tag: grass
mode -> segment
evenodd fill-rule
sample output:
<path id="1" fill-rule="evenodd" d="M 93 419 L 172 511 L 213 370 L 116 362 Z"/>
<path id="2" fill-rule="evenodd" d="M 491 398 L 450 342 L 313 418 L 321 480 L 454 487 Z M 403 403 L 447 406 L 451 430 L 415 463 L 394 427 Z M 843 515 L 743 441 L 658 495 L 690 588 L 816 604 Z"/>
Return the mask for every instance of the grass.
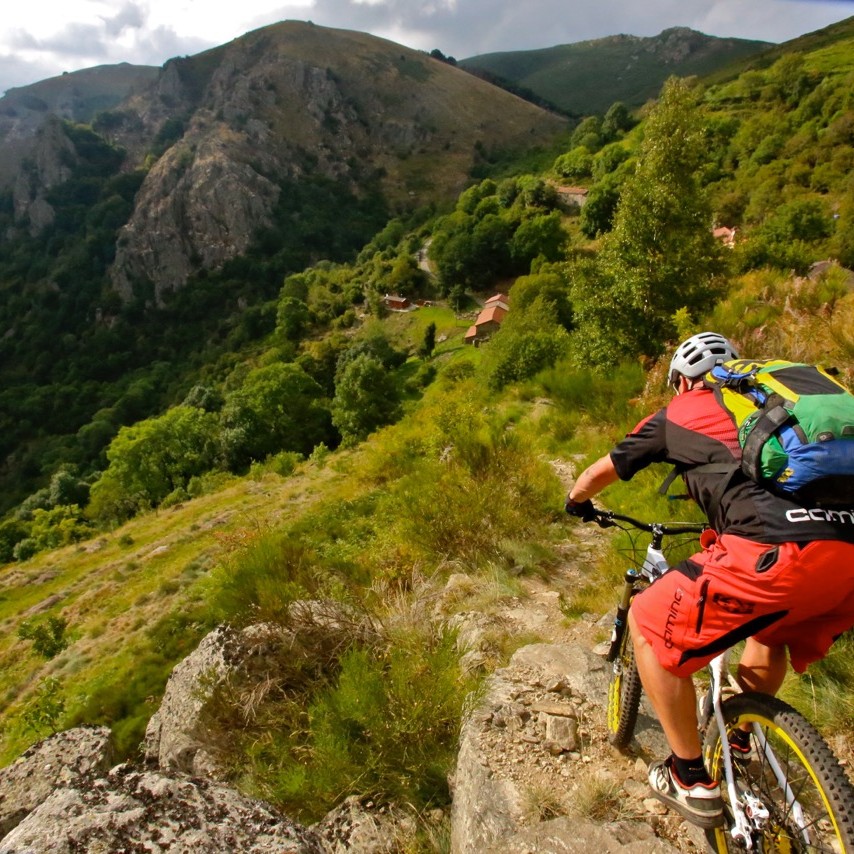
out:
<path id="1" fill-rule="evenodd" d="M 566 814 L 568 810 L 562 792 L 553 786 L 537 783 L 531 783 L 522 790 L 522 810 L 527 823 L 536 823 L 549 820 Z"/>
<path id="2" fill-rule="evenodd" d="M 229 541 L 243 541 L 268 525 L 271 516 L 287 506 L 293 514 L 303 502 L 308 507 L 321 496 L 309 494 L 313 482 L 334 480 L 334 470 L 306 472 L 298 481 L 269 476 L 261 482 L 239 481 L 220 492 L 204 496 L 164 512 L 139 517 L 118 530 L 82 544 L 38 555 L 24 564 L 12 564 L 0 569 L 0 685 L 3 707 L 0 713 L 0 763 L 12 760 L 39 735 L 24 729 L 21 717 L 43 680 L 57 678 L 66 697 L 66 726 L 82 720 L 108 722 L 127 718 L 136 720 L 123 745 L 129 752 L 154 707 L 151 700 L 161 693 L 172 666 L 192 649 L 212 622 L 205 602 L 209 594 L 208 567 L 226 555 Z M 18 638 L 17 629 L 33 610 L 40 621 L 54 615 L 68 620 L 69 648 L 48 662 L 34 652 L 30 642 Z"/>
<path id="3" fill-rule="evenodd" d="M 577 778 L 571 799 L 571 809 L 573 814 L 597 822 L 616 821 L 624 817 L 624 808 L 625 798 L 621 791 L 620 783 L 597 769 L 585 767 Z"/>

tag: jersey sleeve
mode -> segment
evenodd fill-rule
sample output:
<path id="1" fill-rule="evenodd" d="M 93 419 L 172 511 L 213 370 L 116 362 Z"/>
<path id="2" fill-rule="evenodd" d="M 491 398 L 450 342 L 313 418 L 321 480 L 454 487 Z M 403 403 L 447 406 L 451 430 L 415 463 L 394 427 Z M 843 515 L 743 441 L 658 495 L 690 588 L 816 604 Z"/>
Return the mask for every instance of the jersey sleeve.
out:
<path id="1" fill-rule="evenodd" d="M 668 460 L 666 440 L 666 409 L 662 409 L 640 422 L 609 454 L 620 480 L 629 480 L 638 472 L 652 463 Z"/>

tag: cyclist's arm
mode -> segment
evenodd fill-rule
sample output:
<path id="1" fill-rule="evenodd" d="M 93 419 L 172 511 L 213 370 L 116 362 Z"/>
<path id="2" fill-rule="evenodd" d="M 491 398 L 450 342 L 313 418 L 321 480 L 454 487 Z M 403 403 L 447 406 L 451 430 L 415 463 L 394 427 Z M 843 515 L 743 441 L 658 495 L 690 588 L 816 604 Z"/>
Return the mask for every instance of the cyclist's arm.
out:
<path id="1" fill-rule="evenodd" d="M 568 496 L 569 500 L 576 502 L 580 502 L 591 499 L 603 489 L 619 479 L 610 454 L 608 454 L 595 462 L 582 472 L 577 479 Z"/>
<path id="2" fill-rule="evenodd" d="M 628 480 L 638 471 L 653 462 L 663 461 L 667 458 L 666 437 L 666 411 L 662 409 L 641 421 L 610 453 L 598 460 L 581 473 L 569 494 L 568 499 L 575 502 L 581 502 L 591 499 L 603 489 L 619 479 Z"/>

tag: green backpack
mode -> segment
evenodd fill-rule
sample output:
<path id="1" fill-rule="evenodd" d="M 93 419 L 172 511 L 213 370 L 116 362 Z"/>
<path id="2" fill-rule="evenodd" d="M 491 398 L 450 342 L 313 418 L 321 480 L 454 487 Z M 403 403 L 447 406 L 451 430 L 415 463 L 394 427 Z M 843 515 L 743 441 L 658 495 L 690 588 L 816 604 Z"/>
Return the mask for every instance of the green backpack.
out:
<path id="1" fill-rule="evenodd" d="M 762 485 L 805 506 L 854 508 L 854 396 L 832 376 L 833 371 L 807 364 L 776 360 L 763 361 L 733 360 L 716 367 L 703 377 L 705 385 L 713 391 L 719 403 L 729 412 L 737 429 L 742 453 L 741 472 Z"/>

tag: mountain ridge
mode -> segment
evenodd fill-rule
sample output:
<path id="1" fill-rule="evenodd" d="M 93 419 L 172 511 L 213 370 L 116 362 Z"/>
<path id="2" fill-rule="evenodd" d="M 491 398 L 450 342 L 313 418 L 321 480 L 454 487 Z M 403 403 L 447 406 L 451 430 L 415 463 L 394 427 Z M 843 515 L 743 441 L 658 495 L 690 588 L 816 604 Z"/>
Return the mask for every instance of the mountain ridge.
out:
<path id="1" fill-rule="evenodd" d="M 458 65 L 474 73 L 486 74 L 497 82 L 506 81 L 530 91 L 567 113 L 576 114 L 604 113 L 613 102 L 620 101 L 635 109 L 655 96 L 669 75 L 687 76 L 707 74 L 746 55 L 751 56 L 772 46 L 767 42 L 709 36 L 686 27 L 672 27 L 651 38 L 622 34 L 528 51 L 512 51 L 479 55 L 461 60 Z"/>

